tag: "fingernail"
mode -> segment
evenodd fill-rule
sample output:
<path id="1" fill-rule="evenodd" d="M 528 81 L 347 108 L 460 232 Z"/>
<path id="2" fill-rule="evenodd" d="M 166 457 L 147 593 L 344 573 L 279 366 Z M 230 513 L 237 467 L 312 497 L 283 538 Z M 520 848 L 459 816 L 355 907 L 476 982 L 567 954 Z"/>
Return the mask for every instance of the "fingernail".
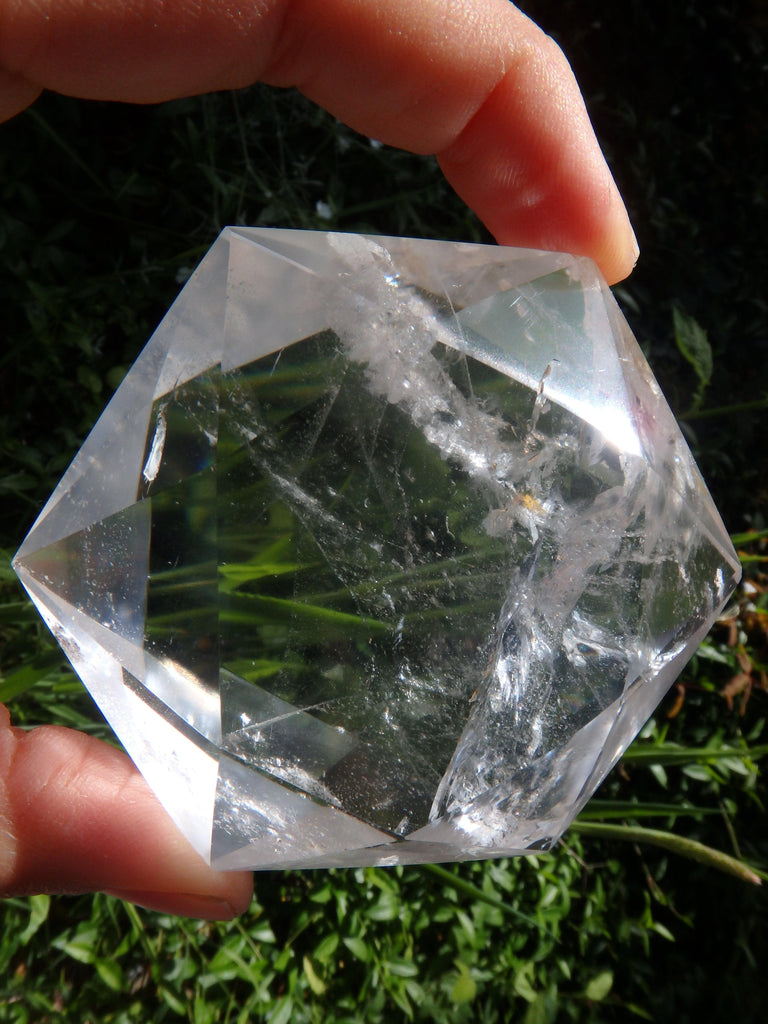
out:
<path id="1" fill-rule="evenodd" d="M 620 215 L 624 222 L 621 237 L 623 253 L 623 262 L 626 274 L 630 273 L 636 264 L 640 254 L 640 250 L 637 238 L 632 225 L 625 205 L 621 196 L 617 193 L 621 208 Z"/>
<path id="2" fill-rule="evenodd" d="M 640 248 L 635 234 L 630 223 L 629 229 L 630 245 L 633 261 L 633 266 L 636 264 L 640 254 Z"/>
<path id="3" fill-rule="evenodd" d="M 107 890 L 108 894 L 156 912 L 167 913 L 178 916 L 208 920 L 231 920 L 236 916 L 236 911 L 230 903 L 215 896 L 185 893 L 171 893 L 129 890 Z"/>

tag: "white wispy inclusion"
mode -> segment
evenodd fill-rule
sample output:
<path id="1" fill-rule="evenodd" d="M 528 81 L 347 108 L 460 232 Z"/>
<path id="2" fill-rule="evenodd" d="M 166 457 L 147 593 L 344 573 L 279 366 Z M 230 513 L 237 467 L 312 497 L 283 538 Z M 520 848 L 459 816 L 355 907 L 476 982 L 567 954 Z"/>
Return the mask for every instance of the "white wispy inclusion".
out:
<path id="1" fill-rule="evenodd" d="M 162 405 L 158 410 L 156 420 L 156 426 L 149 453 L 142 471 L 142 476 L 146 485 L 151 485 L 154 481 L 160 468 L 167 432 L 167 425 Z"/>
<path id="2" fill-rule="evenodd" d="M 238 227 L 225 230 L 158 329 L 42 513 L 13 562 L 19 576 L 125 746 L 178 825 L 207 860 L 221 869 L 408 863 L 494 856 L 547 847 L 561 834 L 643 724 L 723 606 L 738 577 L 738 561 L 679 430 L 623 318 L 593 265 L 580 257 L 495 247 Z"/>

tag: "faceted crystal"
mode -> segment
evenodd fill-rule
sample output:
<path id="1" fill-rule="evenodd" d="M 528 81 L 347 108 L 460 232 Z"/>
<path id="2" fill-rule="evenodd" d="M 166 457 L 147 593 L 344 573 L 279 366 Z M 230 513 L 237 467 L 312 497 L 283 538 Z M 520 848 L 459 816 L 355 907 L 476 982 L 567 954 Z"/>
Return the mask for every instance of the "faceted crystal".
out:
<path id="1" fill-rule="evenodd" d="M 225 230 L 189 281 L 73 462 L 15 558 L 17 573 L 68 657 L 168 812 L 200 853 L 218 868 L 354 865 L 468 859 L 546 848 L 562 833 L 636 734 L 707 631 L 739 577 L 738 559 L 672 415 L 607 287 L 590 261 L 566 255 L 431 241 L 242 228 Z"/>

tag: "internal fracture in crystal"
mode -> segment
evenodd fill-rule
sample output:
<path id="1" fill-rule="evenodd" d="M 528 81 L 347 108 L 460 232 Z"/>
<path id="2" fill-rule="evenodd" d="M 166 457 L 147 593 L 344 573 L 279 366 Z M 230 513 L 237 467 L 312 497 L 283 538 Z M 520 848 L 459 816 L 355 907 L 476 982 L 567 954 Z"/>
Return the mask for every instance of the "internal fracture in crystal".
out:
<path id="1" fill-rule="evenodd" d="M 179 827 L 206 859 L 219 868 L 354 865 L 468 859 L 548 847 L 559 837 L 631 741 L 703 637 L 739 578 L 738 559 L 672 415 L 607 287 L 590 261 L 565 255 L 475 245 L 237 227 L 224 231 L 176 301 L 87 440 L 16 556 L 14 565 L 25 587 L 122 742 Z"/>

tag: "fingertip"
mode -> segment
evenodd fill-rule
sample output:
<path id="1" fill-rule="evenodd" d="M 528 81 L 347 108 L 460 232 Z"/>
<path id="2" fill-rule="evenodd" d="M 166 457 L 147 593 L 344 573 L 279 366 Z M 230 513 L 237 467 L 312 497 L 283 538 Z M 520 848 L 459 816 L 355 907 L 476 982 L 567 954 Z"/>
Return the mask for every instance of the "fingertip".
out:
<path id="1" fill-rule="evenodd" d="M 213 892 L 168 892 L 136 889 L 107 889 L 107 894 L 156 912 L 209 921 L 229 921 L 243 914 L 249 907 L 253 892 L 252 874 L 245 872 L 213 873 L 217 877 L 211 879 Z"/>
<path id="2" fill-rule="evenodd" d="M 9 120 L 33 104 L 42 92 L 42 88 L 37 84 L 26 79 L 19 75 L 8 72 L 0 68 L 0 123 Z"/>
<path id="3" fill-rule="evenodd" d="M 627 278 L 632 272 L 639 258 L 640 252 L 639 246 L 635 233 L 625 211 L 619 218 L 614 230 L 609 233 L 607 245 L 605 254 L 598 253 L 595 258 L 608 284 L 612 286 Z"/>
<path id="4" fill-rule="evenodd" d="M 252 878 L 247 872 L 219 872 L 211 869 L 176 827 L 125 754 L 90 737 L 60 727 L 44 726 L 27 733 L 11 728 L 5 710 L 0 705 L 0 771 L 0 814 L 0 894 L 109 892 L 161 911 L 210 919 L 229 919 L 246 910 L 252 896 Z"/>

